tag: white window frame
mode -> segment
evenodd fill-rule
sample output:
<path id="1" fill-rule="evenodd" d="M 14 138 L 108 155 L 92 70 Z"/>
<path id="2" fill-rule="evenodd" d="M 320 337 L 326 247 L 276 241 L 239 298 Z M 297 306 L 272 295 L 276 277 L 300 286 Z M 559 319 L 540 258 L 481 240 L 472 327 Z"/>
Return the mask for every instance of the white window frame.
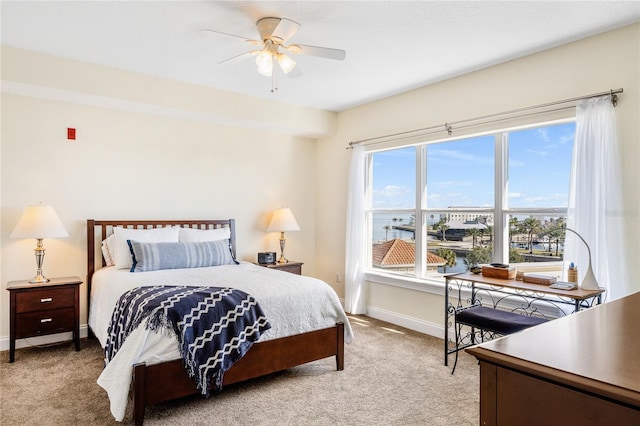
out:
<path id="1" fill-rule="evenodd" d="M 567 216 L 567 208 L 508 208 L 509 187 L 508 182 L 508 134 L 522 130 L 546 127 L 575 122 L 575 117 L 571 118 L 537 123 L 504 129 L 407 145 L 402 144 L 392 145 L 386 144 L 385 149 L 367 151 L 366 186 L 366 203 L 367 239 L 365 244 L 367 264 L 364 271 L 365 277 L 368 281 L 431 293 L 442 294 L 444 283 L 444 275 L 426 274 L 426 219 L 430 213 L 452 212 L 493 214 L 493 262 L 508 263 L 509 257 L 509 217 L 513 215 L 556 216 Z M 427 205 L 426 158 L 426 145 L 472 138 L 494 134 L 495 157 L 494 168 L 494 208 L 431 208 Z M 372 267 L 372 220 L 374 213 L 399 212 L 415 214 L 415 275 L 393 273 Z M 416 174 L 415 208 L 377 209 L 372 207 L 372 191 L 373 155 L 378 152 L 407 148 L 409 146 L 414 146 L 416 150 Z M 546 266 L 555 266 L 561 268 L 562 262 L 548 262 Z M 532 267 L 529 262 L 526 267 Z"/>

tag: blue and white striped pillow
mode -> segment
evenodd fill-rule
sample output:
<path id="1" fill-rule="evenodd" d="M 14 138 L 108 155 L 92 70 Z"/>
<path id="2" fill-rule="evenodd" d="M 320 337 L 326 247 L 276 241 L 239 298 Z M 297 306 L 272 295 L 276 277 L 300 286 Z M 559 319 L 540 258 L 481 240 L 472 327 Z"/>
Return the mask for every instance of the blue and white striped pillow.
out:
<path id="1" fill-rule="evenodd" d="M 141 272 L 165 269 L 194 268 L 224 265 L 229 264 L 237 264 L 231 253 L 229 239 L 224 240 L 196 242 L 164 242 L 150 243 L 127 240 L 132 258 L 132 266 L 129 272 Z"/>

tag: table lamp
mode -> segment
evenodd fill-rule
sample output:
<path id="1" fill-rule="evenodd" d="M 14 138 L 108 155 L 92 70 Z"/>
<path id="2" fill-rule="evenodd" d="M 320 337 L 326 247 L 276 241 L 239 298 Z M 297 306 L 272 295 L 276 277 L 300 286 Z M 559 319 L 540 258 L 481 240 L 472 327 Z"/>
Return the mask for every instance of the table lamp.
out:
<path id="1" fill-rule="evenodd" d="M 281 256 L 277 263 L 288 263 L 288 260 L 284 256 L 285 242 L 286 244 L 285 231 L 296 231 L 301 229 L 289 208 L 280 208 L 274 212 L 267 229 L 268 232 L 272 232 L 276 231 L 281 233 L 280 238 L 280 242 Z"/>
<path id="2" fill-rule="evenodd" d="M 34 205 L 36 206 L 28 206 L 23 213 L 18 223 L 9 238 L 35 238 L 37 242 L 35 253 L 37 268 L 37 272 L 35 277 L 28 282 L 32 283 L 45 283 L 49 281 L 42 273 L 42 267 L 45 251 L 43 247 L 43 238 L 60 238 L 69 236 L 52 206 Z"/>
<path id="3" fill-rule="evenodd" d="M 576 231 L 570 228 L 566 227 L 557 227 L 559 228 L 554 228 L 543 233 L 537 236 L 540 237 L 546 235 L 556 230 L 563 230 L 568 231 L 574 234 L 583 242 L 586 247 L 588 254 L 588 264 L 587 271 L 581 283 L 580 284 L 580 288 L 587 290 L 599 290 L 599 285 L 595 276 L 593 272 L 591 264 L 592 260 L 591 251 L 589 246 L 582 236 Z"/>

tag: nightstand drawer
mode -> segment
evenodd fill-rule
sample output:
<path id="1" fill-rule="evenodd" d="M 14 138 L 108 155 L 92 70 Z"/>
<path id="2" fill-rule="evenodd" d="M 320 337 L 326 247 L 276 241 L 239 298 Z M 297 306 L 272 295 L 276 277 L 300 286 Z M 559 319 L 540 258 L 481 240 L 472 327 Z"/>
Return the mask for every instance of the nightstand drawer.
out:
<path id="1" fill-rule="evenodd" d="M 299 275 L 302 275 L 302 267 L 303 263 L 295 261 L 290 261 L 286 263 L 262 264 L 256 263 L 256 265 L 276 270 L 287 272 Z"/>
<path id="2" fill-rule="evenodd" d="M 75 290 L 73 287 L 65 288 L 54 288 L 50 288 L 34 291 L 21 292 L 16 294 L 16 313 L 21 313 L 46 310 L 68 307 L 74 308 L 75 298 Z"/>
<path id="3" fill-rule="evenodd" d="M 301 275 L 301 264 L 297 263 L 293 264 L 285 264 L 276 268 L 278 270 L 288 272 L 299 275 Z"/>
<path id="4" fill-rule="evenodd" d="M 17 315 L 16 338 L 21 338 L 35 336 L 42 334 L 47 334 L 66 331 L 73 331 L 74 325 L 74 318 L 75 308 L 67 308 L 42 311 L 25 313 Z"/>

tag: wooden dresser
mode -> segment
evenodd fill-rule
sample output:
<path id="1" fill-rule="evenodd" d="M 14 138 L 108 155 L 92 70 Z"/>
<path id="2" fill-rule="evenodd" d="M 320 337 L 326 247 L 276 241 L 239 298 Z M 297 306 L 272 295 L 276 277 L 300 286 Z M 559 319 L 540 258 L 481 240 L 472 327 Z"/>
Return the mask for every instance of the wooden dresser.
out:
<path id="1" fill-rule="evenodd" d="M 627 297 L 597 306 L 466 350 L 480 361 L 480 425 L 640 425 L 640 292 Z"/>

